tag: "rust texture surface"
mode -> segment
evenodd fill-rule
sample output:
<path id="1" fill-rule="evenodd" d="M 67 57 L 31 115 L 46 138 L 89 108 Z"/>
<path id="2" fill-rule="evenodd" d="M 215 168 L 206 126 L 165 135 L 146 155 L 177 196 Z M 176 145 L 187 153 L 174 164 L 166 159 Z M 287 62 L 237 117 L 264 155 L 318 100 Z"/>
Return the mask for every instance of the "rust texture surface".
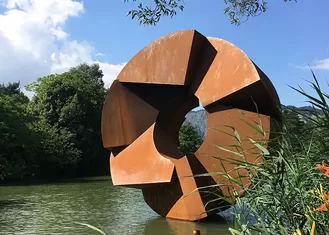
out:
<path id="1" fill-rule="evenodd" d="M 281 125 L 280 101 L 274 87 L 267 77 L 244 52 L 229 42 L 216 38 L 208 38 L 194 30 L 183 30 L 165 36 L 153 42 L 141 50 L 128 62 L 110 88 L 103 107 L 102 120 L 102 137 L 104 147 L 110 150 L 110 168 L 113 185 L 137 188 L 142 190 L 145 201 L 154 211 L 165 217 L 193 221 L 201 219 L 216 213 L 228 206 L 223 200 L 217 200 L 219 195 L 230 198 L 234 201 L 237 196 L 243 195 L 242 185 L 247 188 L 250 183 L 248 173 L 231 163 L 235 160 L 242 160 L 240 155 L 232 153 L 238 143 L 243 151 L 244 160 L 256 164 L 261 163 L 260 150 L 249 139 L 271 140 Z M 199 105 L 199 99 L 206 112 L 208 127 L 203 144 L 195 153 L 182 156 L 178 150 L 179 143 L 178 133 L 187 113 Z M 234 179 L 238 180 L 239 184 L 234 183 L 222 174 L 200 177 L 190 176 L 214 172 L 226 172 Z M 261 125 L 266 134 L 265 136 L 248 124 Z M 233 137 L 235 129 L 239 135 L 239 140 Z M 210 185 L 217 185 L 216 187 L 200 190 Z"/>

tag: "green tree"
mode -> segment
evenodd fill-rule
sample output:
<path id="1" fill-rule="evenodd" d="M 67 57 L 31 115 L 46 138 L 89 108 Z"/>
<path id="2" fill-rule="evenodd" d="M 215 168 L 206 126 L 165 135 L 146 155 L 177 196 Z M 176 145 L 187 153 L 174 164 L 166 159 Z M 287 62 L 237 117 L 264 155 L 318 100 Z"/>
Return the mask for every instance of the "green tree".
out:
<path id="1" fill-rule="evenodd" d="M 31 178 L 55 178 L 67 175 L 74 171 L 76 163 L 80 157 L 80 152 L 74 145 L 72 139 L 72 134 L 65 129 L 60 129 L 44 122 L 38 117 L 26 111 L 29 104 L 29 99 L 20 90 L 19 83 L 10 83 L 7 85 L 0 85 L 0 180 L 19 180 Z"/>
<path id="2" fill-rule="evenodd" d="M 202 143 L 202 140 L 199 134 L 198 133 L 190 123 L 189 123 L 182 125 L 182 126 L 179 132 L 179 143 L 180 143 L 179 147 L 179 151 L 183 154 L 196 152 Z"/>
<path id="3" fill-rule="evenodd" d="M 19 89 L 19 83 L 10 83 L 7 85 L 0 85 L 0 179 L 22 179 L 27 173 L 32 171 L 33 165 L 33 160 L 30 159 L 33 154 L 33 149 L 35 145 L 33 135 L 30 130 L 29 125 L 31 118 L 25 111 L 29 100 Z"/>
<path id="4" fill-rule="evenodd" d="M 62 74 L 55 74 L 40 78 L 35 82 L 27 86 L 27 90 L 33 91 L 35 95 L 29 105 L 29 111 L 40 118 L 41 123 L 56 128 L 57 132 L 62 132 L 66 135 L 68 139 L 72 139 L 72 144 L 77 148 L 81 155 L 79 158 L 76 157 L 77 152 L 73 151 L 75 155 L 72 159 L 79 159 L 77 166 L 77 174 L 81 176 L 96 175 L 108 172 L 108 155 L 107 151 L 103 149 L 101 138 L 101 117 L 102 107 L 106 93 L 102 79 L 103 75 L 98 64 L 89 65 L 85 64 L 81 64 Z M 55 145 L 58 143 L 50 143 Z"/>
<path id="5" fill-rule="evenodd" d="M 77 164 L 81 159 L 81 150 L 79 150 L 74 142 L 74 135 L 65 128 L 60 128 L 56 126 L 52 126 L 41 119 L 31 124 L 32 128 L 36 135 L 38 146 L 35 153 L 35 161 L 37 164 L 35 171 L 35 176 L 42 179 L 55 179 L 63 177 L 75 177 L 76 175 Z"/>
<path id="6" fill-rule="evenodd" d="M 140 24 L 151 25 L 155 25 L 160 21 L 161 17 L 166 16 L 172 17 L 176 15 L 178 10 L 183 11 L 184 9 L 184 0 L 153 0 L 154 3 L 145 5 L 140 0 L 136 9 L 130 11 L 126 14 L 132 16 L 132 19 L 137 18 Z M 232 24 L 236 24 L 237 25 L 251 17 L 257 16 L 264 12 L 268 9 L 267 6 L 268 0 L 223 0 L 227 6 L 224 10 L 224 13 L 228 15 Z M 283 0 L 284 2 L 293 1 L 297 2 L 297 0 Z M 124 2 L 128 2 L 130 0 L 124 0 Z M 131 1 L 136 2 L 136 0 Z"/>

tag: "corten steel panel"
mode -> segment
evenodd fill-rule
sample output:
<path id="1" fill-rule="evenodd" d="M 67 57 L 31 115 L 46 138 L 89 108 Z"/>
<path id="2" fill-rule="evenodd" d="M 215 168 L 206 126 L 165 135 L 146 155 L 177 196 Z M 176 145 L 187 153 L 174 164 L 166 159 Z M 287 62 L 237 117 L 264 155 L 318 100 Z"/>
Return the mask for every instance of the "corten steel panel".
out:
<path id="1" fill-rule="evenodd" d="M 216 185 L 209 190 L 225 197 L 229 197 L 235 202 L 234 190 L 239 197 L 243 195 L 242 187 L 219 174 L 202 177 L 192 177 L 193 175 L 217 172 L 226 172 L 247 188 L 250 183 L 249 175 L 244 170 L 235 168 L 230 162 L 234 160 L 242 160 L 240 156 L 229 151 L 237 151 L 232 146 L 237 143 L 232 127 L 239 133 L 241 153 L 248 162 L 261 164 L 260 150 L 251 143 L 250 139 L 268 141 L 272 143 L 281 127 L 280 101 L 273 85 L 264 73 L 238 48 L 225 40 L 214 38 L 207 38 L 194 30 L 186 30 L 170 34 L 159 39 L 144 48 L 126 65 L 110 88 L 103 107 L 102 124 L 102 136 L 104 147 L 111 149 L 110 162 L 111 175 L 114 185 L 138 188 L 142 189 L 144 198 L 147 204 L 160 215 L 170 218 L 195 221 L 216 213 L 229 206 L 224 200 L 220 201 L 214 193 L 207 193 L 197 188 Z M 196 153 L 183 156 L 178 151 L 178 133 L 187 113 L 198 105 L 198 98 L 206 110 L 208 125 L 208 129 L 203 143 Z M 266 135 L 262 135 L 248 124 L 261 125 Z"/>
<path id="2" fill-rule="evenodd" d="M 270 129 L 270 117 L 264 115 L 242 110 L 225 107 L 219 107 L 216 111 L 211 113 L 207 111 L 208 129 L 204 142 L 195 154 L 199 161 L 208 172 L 228 172 L 232 178 L 244 185 L 249 185 L 249 181 L 248 172 L 242 169 L 236 170 L 234 165 L 226 161 L 242 160 L 241 156 L 231 153 L 225 150 L 237 151 L 236 147 L 232 144 L 238 145 L 238 141 L 226 133 L 233 134 L 230 127 L 234 127 L 238 132 L 241 142 L 240 147 L 244 150 L 239 153 L 244 154 L 245 160 L 253 164 L 257 164 L 260 163 L 260 149 L 256 148 L 248 139 L 259 140 L 257 139 L 268 140 L 269 136 L 263 137 L 252 127 L 246 124 L 247 122 L 253 125 L 256 123 L 261 123 L 266 133 L 269 133 Z M 235 190 L 239 195 L 243 194 L 242 189 L 235 183 L 230 182 L 227 178 L 221 175 L 214 175 L 213 178 L 216 183 L 222 185 L 221 189 L 224 196 L 231 197 L 234 201 L 233 190 Z M 224 150 L 214 147 L 215 144 L 225 149 Z M 221 159 L 223 159 L 222 164 L 218 164 Z"/>
<path id="3" fill-rule="evenodd" d="M 174 164 L 169 159 L 162 156 L 157 150 L 153 140 L 154 124 L 140 136 L 130 145 L 121 152 L 115 156 L 111 153 L 110 161 L 112 180 L 114 185 L 135 185 L 135 187 L 142 186 L 145 184 L 162 183 L 168 183 L 171 181 L 174 168 Z M 125 166 L 129 163 L 129 167 Z"/>
<path id="4" fill-rule="evenodd" d="M 206 37 L 194 30 L 186 30 L 172 33 L 155 41 L 144 48 L 132 58 L 119 74 L 118 79 L 121 82 L 149 83 L 154 84 L 188 85 L 192 82 L 192 77 L 189 72 L 192 72 L 197 66 L 197 62 L 200 56 L 202 55 L 204 46 L 209 43 Z"/>
<path id="5" fill-rule="evenodd" d="M 155 123 L 156 118 L 159 111 L 131 92 L 116 80 L 113 83 L 109 90 L 103 107 L 102 118 L 102 135 L 104 147 L 109 148 L 118 146 L 129 145 L 136 139 L 146 130 Z"/>

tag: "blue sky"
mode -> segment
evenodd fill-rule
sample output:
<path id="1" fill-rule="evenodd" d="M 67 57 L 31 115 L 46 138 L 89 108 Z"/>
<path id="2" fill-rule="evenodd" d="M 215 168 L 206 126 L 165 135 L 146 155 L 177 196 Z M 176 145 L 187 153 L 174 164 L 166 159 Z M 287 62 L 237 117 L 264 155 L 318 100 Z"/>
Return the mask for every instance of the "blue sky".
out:
<path id="1" fill-rule="evenodd" d="M 227 16 L 223 14 L 224 0 L 185 0 L 185 10 L 173 18 L 163 18 L 157 26 L 140 26 L 136 20 L 132 20 L 125 15 L 129 10 L 135 7 L 137 3 L 126 3 L 122 0 L 83 0 L 83 10 L 74 16 L 69 15 L 65 21 L 60 27 L 68 35 L 66 40 L 89 43 L 94 51 L 90 59 L 113 65 L 127 62 L 142 48 L 154 40 L 171 32 L 186 29 L 195 29 L 204 35 L 221 38 L 230 41 L 242 49 L 270 78 L 278 92 L 282 103 L 300 106 L 305 99 L 290 89 L 288 85 L 296 86 L 300 85 L 305 89 L 308 85 L 303 79 L 311 80 L 310 70 L 303 68 L 307 63 L 314 67 L 315 74 L 324 86 L 329 76 L 329 60 L 325 61 L 329 56 L 329 32 L 328 28 L 329 18 L 328 10 L 329 6 L 329 0 L 286 2 L 278 0 L 270 0 L 267 13 L 254 18 L 239 26 L 231 25 Z M 100 52 L 105 56 L 95 56 Z"/>

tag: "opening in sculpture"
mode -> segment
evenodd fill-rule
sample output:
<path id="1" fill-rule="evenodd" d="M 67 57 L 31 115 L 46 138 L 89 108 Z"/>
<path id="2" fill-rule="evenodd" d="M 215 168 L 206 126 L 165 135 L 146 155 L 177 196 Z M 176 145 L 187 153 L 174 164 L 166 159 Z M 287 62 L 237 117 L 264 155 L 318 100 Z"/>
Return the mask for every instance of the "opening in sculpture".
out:
<path id="1" fill-rule="evenodd" d="M 111 176 L 114 185 L 138 188 L 142 190 L 145 201 L 159 215 L 170 218 L 192 221 L 198 220 L 219 212 L 220 208 L 227 208 L 228 204 L 223 200 L 214 200 L 215 194 L 204 193 L 198 188 L 210 185 L 217 185 L 217 195 L 233 198 L 244 195 L 242 191 L 223 176 L 219 175 L 204 177 L 190 177 L 193 175 L 217 172 L 229 169 L 231 178 L 246 174 L 229 163 L 222 164 L 214 157 L 220 154 L 222 158 L 234 159 L 231 153 L 215 148 L 214 145 L 225 146 L 232 144 L 232 139 L 225 133 L 227 126 L 233 126 L 238 130 L 241 140 L 257 134 L 253 128 L 247 125 L 243 120 L 247 118 L 255 123 L 261 123 L 267 133 L 273 133 L 281 124 L 280 102 L 274 87 L 267 77 L 239 48 L 222 39 L 206 37 L 194 30 L 184 30 L 164 36 L 145 47 L 128 62 L 110 88 L 104 104 L 102 118 L 102 137 L 104 147 L 111 150 L 110 161 Z M 178 133 L 187 113 L 192 109 L 199 106 L 199 99 L 205 110 L 208 127 L 203 143 L 195 153 L 182 156 L 178 150 Z M 259 160 L 254 154 L 247 154 L 246 160 L 253 163 Z M 251 142 L 242 142 L 243 149 L 252 149 Z M 250 180 L 245 176 L 241 182 L 247 186 Z M 231 195 L 232 190 L 238 191 L 238 195 Z M 269 134 L 265 137 L 269 140 L 273 137 Z"/>
<path id="2" fill-rule="evenodd" d="M 207 128 L 207 120 L 205 111 L 199 101 L 199 106 L 189 111 L 185 116 L 185 120 L 181 126 L 179 130 L 179 145 L 178 149 L 182 156 L 189 154 L 194 154 L 200 147 L 203 143 Z"/>

